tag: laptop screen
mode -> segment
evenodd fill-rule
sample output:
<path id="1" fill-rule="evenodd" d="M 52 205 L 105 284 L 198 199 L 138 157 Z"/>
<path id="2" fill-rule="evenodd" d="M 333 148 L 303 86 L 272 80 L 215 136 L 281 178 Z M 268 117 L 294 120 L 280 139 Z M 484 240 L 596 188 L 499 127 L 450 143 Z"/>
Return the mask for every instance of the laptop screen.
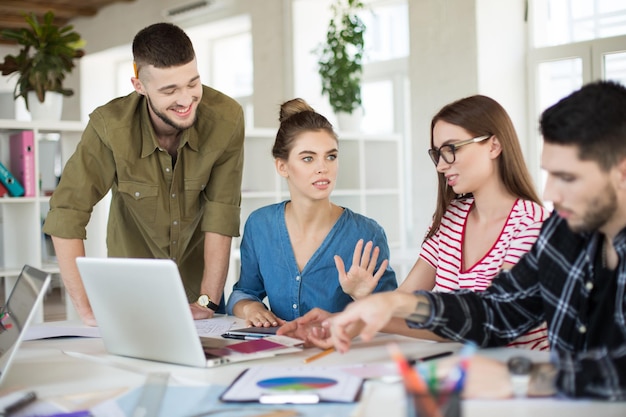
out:
<path id="1" fill-rule="evenodd" d="M 10 361 L 22 338 L 25 330 L 32 320 L 37 307 L 40 303 L 49 284 L 50 280 L 50 274 L 26 265 L 21 271 L 5 304 L 0 310 L 0 381 L 2 380 Z"/>

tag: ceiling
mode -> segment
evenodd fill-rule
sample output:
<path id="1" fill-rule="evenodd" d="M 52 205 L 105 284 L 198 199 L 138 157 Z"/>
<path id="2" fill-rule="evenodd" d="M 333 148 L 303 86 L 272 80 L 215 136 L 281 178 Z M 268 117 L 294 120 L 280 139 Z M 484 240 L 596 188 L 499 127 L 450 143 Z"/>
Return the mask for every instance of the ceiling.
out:
<path id="1" fill-rule="evenodd" d="M 28 26 L 24 20 L 24 13 L 29 13 L 34 12 L 40 19 L 48 11 L 52 11 L 55 15 L 55 21 L 58 25 L 62 26 L 66 24 L 71 20 L 78 17 L 90 17 L 95 16 L 100 9 L 113 3 L 126 2 L 131 2 L 135 0 L 0 0 L 0 30 L 7 29 L 14 29 Z M 0 43 L 6 44 L 10 43 L 0 37 Z"/>

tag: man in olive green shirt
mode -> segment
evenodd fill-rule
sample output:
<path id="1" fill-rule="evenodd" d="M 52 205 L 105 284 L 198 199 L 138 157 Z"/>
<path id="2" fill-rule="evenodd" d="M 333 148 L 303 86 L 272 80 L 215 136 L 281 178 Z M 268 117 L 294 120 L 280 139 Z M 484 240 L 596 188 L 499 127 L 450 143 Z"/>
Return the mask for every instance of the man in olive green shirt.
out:
<path id="1" fill-rule="evenodd" d="M 133 50 L 136 72 L 131 80 L 135 91 L 94 110 L 74 155 L 67 162 L 59 185 L 52 196 L 43 231 L 52 236 L 64 284 L 82 320 L 87 324 L 96 325 L 75 261 L 76 257 L 85 255 L 86 227 L 94 205 L 111 190 L 111 203 L 107 232 L 108 255 L 112 257 L 169 258 L 177 262 L 194 318 L 211 318 L 222 298 L 228 267 L 232 236 L 239 236 L 244 127 L 243 110 L 234 100 L 219 92 L 201 84 L 193 48 L 187 35 L 175 25 L 160 23 L 146 27 L 134 37 Z"/>

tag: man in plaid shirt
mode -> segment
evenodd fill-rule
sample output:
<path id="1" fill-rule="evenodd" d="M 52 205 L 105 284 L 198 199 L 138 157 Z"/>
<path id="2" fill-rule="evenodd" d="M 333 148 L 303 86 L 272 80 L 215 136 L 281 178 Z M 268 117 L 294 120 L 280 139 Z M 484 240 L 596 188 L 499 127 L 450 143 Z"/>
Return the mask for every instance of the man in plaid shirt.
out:
<path id="1" fill-rule="evenodd" d="M 626 88 L 620 84 L 604 81 L 589 84 L 547 109 L 541 116 L 540 126 L 543 137 L 542 166 L 548 174 L 544 198 L 554 203 L 554 212 L 544 224 L 539 237 L 532 249 L 510 270 L 501 272 L 485 292 L 458 291 L 454 293 L 435 293 L 420 291 L 412 295 L 395 291 L 372 295 L 348 306 L 345 311 L 327 320 L 331 341 L 339 351 L 347 351 L 357 323 L 362 339 L 369 340 L 393 316 L 406 318 L 409 326 L 428 329 L 444 337 L 458 341 L 472 341 L 484 347 L 504 345 L 542 322 L 547 321 L 551 351 L 553 376 L 557 391 L 569 397 L 590 397 L 626 401 Z"/>

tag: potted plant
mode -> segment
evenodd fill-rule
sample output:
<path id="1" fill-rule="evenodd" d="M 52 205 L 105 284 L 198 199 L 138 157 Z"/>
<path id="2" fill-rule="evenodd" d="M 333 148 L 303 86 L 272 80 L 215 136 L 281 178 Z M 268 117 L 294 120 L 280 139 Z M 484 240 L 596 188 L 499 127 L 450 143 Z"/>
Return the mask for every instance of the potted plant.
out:
<path id="1" fill-rule="evenodd" d="M 335 0 L 331 7 L 333 15 L 329 23 L 325 42 L 318 47 L 318 72 L 322 80 L 322 93 L 328 96 L 331 107 L 336 114 L 344 113 L 351 114 L 362 105 L 361 96 L 362 60 L 364 52 L 364 33 L 366 28 L 364 23 L 357 13 L 365 7 L 361 0 Z"/>
<path id="2" fill-rule="evenodd" d="M 0 64 L 1 75 L 19 74 L 14 91 L 14 99 L 24 97 L 26 108 L 30 110 L 29 103 L 29 93 L 36 96 L 39 102 L 43 103 L 47 92 L 58 93 L 63 96 L 72 96 L 74 91 L 63 87 L 63 82 L 66 76 L 75 67 L 74 60 L 80 58 L 84 55 L 84 51 L 80 48 L 83 43 L 79 34 L 73 30 L 73 26 L 69 25 L 61 27 L 54 24 L 54 14 L 50 11 L 44 15 L 42 24 L 39 22 L 35 14 L 25 15 L 25 19 L 29 26 L 28 28 L 10 29 L 3 30 L 0 34 L 5 39 L 14 41 L 23 47 L 16 56 L 9 54 L 4 57 L 4 62 Z"/>

